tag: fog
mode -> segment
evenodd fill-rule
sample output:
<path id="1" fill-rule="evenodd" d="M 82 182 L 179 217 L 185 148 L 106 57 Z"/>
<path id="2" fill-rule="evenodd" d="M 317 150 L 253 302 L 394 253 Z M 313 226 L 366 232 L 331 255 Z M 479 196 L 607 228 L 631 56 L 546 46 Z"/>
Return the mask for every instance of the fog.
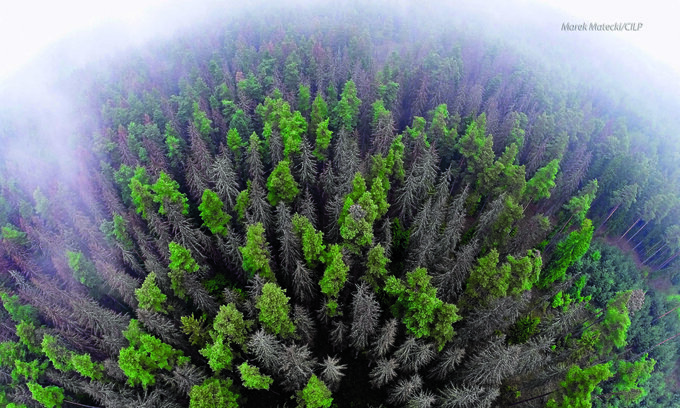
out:
<path id="1" fill-rule="evenodd" d="M 86 106 L 71 85 L 79 84 L 125 59 L 129 53 L 168 41 L 187 32 L 199 32 L 227 21 L 230 17 L 246 12 L 256 13 L 266 6 L 267 2 L 246 2 L 188 1 L 161 2 L 156 0 L 141 2 L 123 1 L 104 6 L 73 0 L 46 6 L 34 2 L 15 4 L 2 15 L 0 51 L 7 62 L 0 71 L 0 140 L 2 144 L 2 159 L 8 172 L 34 186 L 49 173 L 73 177 L 76 160 L 73 150 L 97 131 L 96 124 L 90 122 L 99 108 Z M 557 1 L 537 2 L 525 0 L 487 3 L 483 8 L 475 2 L 429 2 L 425 5 L 404 0 L 383 3 L 385 7 L 407 18 L 423 17 L 421 21 L 463 27 L 473 35 L 483 36 L 530 57 L 559 77 L 562 72 L 571 72 L 595 88 L 615 93 L 615 97 L 640 106 L 641 112 L 653 112 L 669 118 L 675 113 L 679 66 L 671 44 L 678 28 L 669 21 L 670 12 L 658 5 L 648 3 L 623 7 L 610 0 L 595 6 L 583 1 L 566 4 Z M 640 32 L 563 32 L 560 27 L 566 22 L 581 23 L 643 22 L 644 26 Z M 308 2 L 290 1 L 276 7 L 291 8 L 312 7 Z M 349 2 L 350 7 L 360 8 L 359 2 Z"/>

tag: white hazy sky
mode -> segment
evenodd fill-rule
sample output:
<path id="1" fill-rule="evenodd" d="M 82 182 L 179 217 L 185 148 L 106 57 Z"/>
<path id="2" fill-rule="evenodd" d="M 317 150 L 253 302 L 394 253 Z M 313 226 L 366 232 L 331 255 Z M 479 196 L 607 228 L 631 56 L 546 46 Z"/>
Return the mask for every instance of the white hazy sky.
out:
<path id="1" fill-rule="evenodd" d="M 584 22 L 605 23 L 628 22 L 638 22 L 643 23 L 642 29 L 637 32 L 593 33 L 595 35 L 603 34 L 616 36 L 641 49 L 649 55 L 672 68 L 676 73 L 680 74 L 680 53 L 678 53 L 678 42 L 680 38 L 680 1 L 674 0 L 639 0 L 635 1 L 625 0 L 543 0 L 542 2 L 575 18 L 566 20 L 575 23 Z"/>
<path id="2" fill-rule="evenodd" d="M 198 2 L 153 0 L 121 0 L 113 1 L 79 0 L 4 0 L 0 6 L 0 83 L 46 48 L 67 36 L 87 31 L 102 25 L 116 25 L 119 29 L 128 30 L 135 36 L 143 37 L 152 33 L 145 29 L 158 16 L 158 12 L 173 7 L 187 12 L 186 19 L 181 19 L 184 24 L 189 22 Z M 543 0 L 541 1 L 565 13 L 565 21 L 606 23 L 615 22 L 640 22 L 645 24 L 640 32 L 605 33 L 593 33 L 617 36 L 644 50 L 653 57 L 667 64 L 680 74 L 680 55 L 677 43 L 680 36 L 680 2 L 675 0 L 661 1 L 657 0 L 635 1 L 613 0 Z M 519 5 L 529 11 L 533 0 L 520 0 Z"/>
<path id="3" fill-rule="evenodd" d="M 227 8 L 236 1 L 202 0 L 197 1 L 183 0 L 117 0 L 113 1 L 95 0 L 5 0 L 0 2 L 0 82 L 19 70 L 28 62 L 59 41 L 72 36 L 87 39 L 88 34 L 105 25 L 105 32 L 117 34 L 125 33 L 125 38 L 113 38 L 101 47 L 121 46 L 143 42 L 153 36 L 167 34 L 181 26 L 186 26 L 207 16 L 211 8 L 219 6 Z"/>
<path id="4" fill-rule="evenodd" d="M 141 0 L 95 1 L 69 0 L 52 1 L 48 0 L 5 0 L 0 6 L 0 82 L 50 45 L 74 33 L 94 28 L 103 24 L 118 23 L 134 25 L 143 17 L 146 11 L 161 3 L 161 0 Z"/>

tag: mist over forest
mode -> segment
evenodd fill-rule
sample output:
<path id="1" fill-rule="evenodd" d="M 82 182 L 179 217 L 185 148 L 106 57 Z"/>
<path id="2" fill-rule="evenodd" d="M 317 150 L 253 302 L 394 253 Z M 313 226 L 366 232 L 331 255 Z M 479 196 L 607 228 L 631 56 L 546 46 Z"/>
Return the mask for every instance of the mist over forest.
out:
<path id="1" fill-rule="evenodd" d="M 448 3 L 375 2 L 311 3 L 299 1 L 279 5 L 202 3 L 192 8 L 179 2 L 149 11 L 132 25 L 111 23 L 69 35 L 0 83 L 0 367 L 0 407 L 275 407 L 675 407 L 679 404 L 678 343 L 680 336 L 680 152 L 677 125 L 679 74 L 617 37 L 595 32 L 563 32 L 560 25 L 579 20 L 534 2 Z"/>

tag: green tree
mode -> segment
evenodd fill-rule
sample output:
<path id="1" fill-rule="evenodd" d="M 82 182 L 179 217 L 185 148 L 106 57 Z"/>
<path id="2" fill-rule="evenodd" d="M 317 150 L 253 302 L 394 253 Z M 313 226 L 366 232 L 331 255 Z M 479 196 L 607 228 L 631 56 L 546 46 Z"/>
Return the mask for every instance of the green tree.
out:
<path id="1" fill-rule="evenodd" d="M 312 104 L 310 116 L 310 124 L 309 128 L 310 132 L 316 132 L 319 127 L 321 123 L 329 119 L 328 114 L 328 107 L 321 93 L 317 93 L 315 98 Z M 326 124 L 326 128 L 328 127 Z"/>
<path id="2" fill-rule="evenodd" d="M 36 330 L 37 328 L 35 323 L 30 321 L 22 321 L 15 326 L 16 334 L 20 341 L 22 343 L 26 346 L 29 351 L 38 354 L 41 350 L 41 343 L 42 339 L 40 338 L 41 334 Z"/>
<path id="3" fill-rule="evenodd" d="M 526 188 L 524 193 L 526 201 L 538 201 L 544 198 L 549 198 L 551 193 L 550 192 L 555 186 L 555 178 L 559 169 L 559 165 L 560 159 L 554 159 L 545 166 L 539 169 L 535 174 L 526 184 Z"/>
<path id="4" fill-rule="evenodd" d="M 385 249 L 380 243 L 368 250 L 366 268 L 366 273 L 363 278 L 377 293 L 381 287 L 382 288 L 388 275 L 388 272 L 386 267 L 389 260 L 385 255 Z"/>
<path id="5" fill-rule="evenodd" d="M 587 218 L 581 223 L 581 229 L 571 232 L 569 236 L 558 244 L 547 267 L 541 275 L 539 281 L 539 287 L 545 288 L 551 283 L 562 279 L 566 272 L 567 268 L 580 259 L 587 251 L 590 246 L 594 230 L 591 221 Z"/>
<path id="6" fill-rule="evenodd" d="M 300 77 L 300 69 L 301 61 L 300 57 L 295 49 L 294 51 L 290 53 L 286 59 L 284 69 L 284 83 L 286 90 L 290 92 L 294 92 L 299 87 Z"/>
<path id="7" fill-rule="evenodd" d="M 96 271 L 94 264 L 80 251 L 75 252 L 71 251 L 67 251 L 68 264 L 72 271 L 75 278 L 81 283 L 89 288 L 93 288 L 97 287 L 103 283 Z"/>
<path id="8" fill-rule="evenodd" d="M 168 314 L 164 304 L 167 298 L 167 296 L 162 293 L 160 289 L 156 284 L 156 276 L 155 272 L 151 272 L 145 279 L 141 287 L 135 290 L 135 294 L 139 303 L 139 308 L 153 311 Z"/>
<path id="9" fill-rule="evenodd" d="M 173 242 L 169 242 L 170 259 L 170 263 L 169 265 L 170 271 L 168 275 L 171 279 L 172 289 L 179 298 L 186 299 L 186 292 L 184 286 L 185 274 L 197 272 L 200 268 L 199 266 L 192 256 L 190 251 L 179 244 Z"/>
<path id="10" fill-rule="evenodd" d="M 200 109 L 198 102 L 193 102 L 193 121 L 194 125 L 203 139 L 209 144 L 212 144 L 211 136 L 214 131 L 212 127 L 212 122 L 204 111 Z"/>
<path id="11" fill-rule="evenodd" d="M 303 252 L 307 264 L 311 267 L 315 266 L 317 261 L 320 260 L 323 255 L 326 245 L 323 244 L 323 232 L 316 230 L 308 218 L 297 213 L 292 218 L 292 223 L 294 231 L 300 239 L 302 244 Z"/>
<path id="12" fill-rule="evenodd" d="M 446 104 L 440 104 L 435 108 L 428 132 L 428 133 L 437 144 L 437 145 L 441 150 L 441 155 L 445 163 L 449 163 L 454 153 L 455 145 L 457 137 L 457 133 L 455 128 L 449 128 L 450 115 Z"/>
<path id="13" fill-rule="evenodd" d="M 357 96 L 357 91 L 355 83 L 351 80 L 350 80 L 345 83 L 340 100 L 335 107 L 334 112 L 334 125 L 336 129 L 344 128 L 349 131 L 355 128 L 357 124 L 359 112 L 359 108 L 361 104 L 361 100 Z"/>
<path id="14" fill-rule="evenodd" d="M 239 395 L 231 391 L 232 381 L 231 379 L 222 380 L 214 377 L 206 379 L 201 385 L 195 385 L 192 387 L 189 395 L 190 399 L 190 408 L 238 408 L 237 402 Z"/>
<path id="15" fill-rule="evenodd" d="M 126 250 L 131 251 L 134 245 L 132 240 L 128 232 L 125 219 L 119 214 L 114 214 L 112 221 L 105 221 L 101 224 L 100 229 L 108 238 L 117 242 Z"/>
<path id="16" fill-rule="evenodd" d="M 255 76 L 253 72 L 249 72 L 247 78 L 241 80 L 237 83 L 237 87 L 239 92 L 239 96 L 242 95 L 246 98 L 245 99 L 254 103 L 258 103 L 262 100 L 263 94 L 262 87 L 258 80 Z"/>
<path id="17" fill-rule="evenodd" d="M 237 109 L 231 118 L 229 125 L 229 129 L 235 129 L 240 138 L 244 138 L 252 133 L 251 131 L 250 120 L 249 118 L 242 109 Z M 233 137 L 231 145 L 228 141 L 229 148 L 236 153 L 238 153 L 236 149 L 239 143 L 237 139 Z M 242 142 L 245 143 L 245 140 Z"/>
<path id="18" fill-rule="evenodd" d="M 239 193 L 236 198 L 236 203 L 234 207 L 234 210 L 236 213 L 239 221 L 242 221 L 246 219 L 246 212 L 249 205 L 250 197 L 250 190 L 251 182 L 250 180 L 246 183 L 248 184 L 247 188 Z"/>
<path id="19" fill-rule="evenodd" d="M 391 144 L 386 160 L 386 164 L 388 171 L 395 179 L 403 182 L 405 177 L 404 160 L 404 156 L 405 146 L 402 140 L 403 135 L 398 135 Z"/>
<path id="20" fill-rule="evenodd" d="M 142 332 L 138 322 L 134 319 L 132 319 L 127 330 L 123 332 L 130 344 L 129 346 L 120 350 L 118 361 L 119 366 L 128 378 L 128 383 L 132 386 L 140 384 L 145 388 L 155 384 L 155 373 L 159 370 L 165 370 L 170 371 L 176 363 L 188 361 L 188 358 L 184 357 L 182 352 L 175 349 L 153 336 Z"/>
<path id="21" fill-rule="evenodd" d="M 327 152 L 331 142 L 333 133 L 328 127 L 329 125 L 329 119 L 327 118 L 319 123 L 315 129 L 316 133 L 316 138 L 314 154 L 318 160 L 323 161 L 327 160 Z"/>
<path id="22" fill-rule="evenodd" d="M 33 399 L 37 401 L 47 408 L 60 408 L 64 398 L 64 392 L 62 388 L 55 386 L 50 386 L 44 387 L 35 382 L 30 382 L 26 384 L 31 392 Z"/>
<path id="23" fill-rule="evenodd" d="M 167 121 L 165 128 L 165 135 L 166 155 L 170 160 L 170 162 L 173 167 L 177 167 L 182 161 L 183 155 L 183 150 L 185 143 L 171 123 Z"/>
<path id="24" fill-rule="evenodd" d="M 287 160 L 283 160 L 279 162 L 271 173 L 267 181 L 267 187 L 269 192 L 268 199 L 271 205 L 276 206 L 280 200 L 290 205 L 299 192 L 298 185 L 291 173 L 290 168 L 290 162 Z"/>
<path id="25" fill-rule="evenodd" d="M 649 355 L 645 354 L 640 360 L 634 362 L 630 362 L 623 360 L 618 361 L 616 370 L 615 381 L 613 392 L 620 398 L 629 403 L 639 403 L 642 398 L 647 394 L 647 390 L 640 386 L 647 382 L 650 378 L 656 364 L 654 359 L 647 359 Z"/>
<path id="26" fill-rule="evenodd" d="M 298 407 L 303 408 L 330 408 L 333 401 L 331 392 L 322 380 L 320 380 L 314 373 L 309 379 L 304 389 L 298 392 L 297 397 L 298 403 Z"/>
<path id="27" fill-rule="evenodd" d="M 294 333 L 295 327 L 289 316 L 290 310 L 289 302 L 290 298 L 285 295 L 285 291 L 273 282 L 267 282 L 262 289 L 262 294 L 257 300 L 255 306 L 259 311 L 259 320 L 267 331 L 273 334 L 286 337 Z"/>
<path id="28" fill-rule="evenodd" d="M 467 164 L 468 180 L 472 181 L 476 179 L 478 175 L 484 174 L 488 169 L 492 168 L 495 155 L 492 148 L 493 144 L 493 139 L 491 135 L 486 135 L 486 114 L 481 114 L 477 119 L 472 121 L 468 126 L 466 132 L 458 142 L 458 150 L 465 160 Z"/>
<path id="29" fill-rule="evenodd" d="M 284 157 L 288 159 L 293 154 L 299 154 L 301 150 L 302 138 L 307 132 L 307 122 L 299 111 L 294 111 L 292 115 L 286 115 L 280 118 L 279 127 L 284 145 Z"/>
<path id="30" fill-rule="evenodd" d="M 629 291 L 619 292 L 613 298 L 608 301 L 605 311 L 603 320 L 600 327 L 592 326 L 593 330 L 598 330 L 600 339 L 599 348 L 601 349 L 600 354 L 605 356 L 610 355 L 612 348 L 624 348 L 627 343 L 627 333 L 630 326 L 631 322 L 627 305 L 633 291 Z"/>
<path id="31" fill-rule="evenodd" d="M 222 201 L 216 193 L 209 189 L 205 189 L 203 193 L 201 203 L 198 208 L 200 212 L 201 219 L 203 220 L 203 225 L 207 227 L 213 234 L 218 235 L 226 236 L 228 230 L 227 225 L 232 217 L 223 211 L 224 205 Z"/>
<path id="32" fill-rule="evenodd" d="M 58 344 L 57 338 L 46 333 L 43 337 L 41 344 L 43 354 L 45 354 L 55 368 L 61 371 L 68 371 L 72 369 L 72 353 L 64 347 Z"/>
<path id="33" fill-rule="evenodd" d="M 310 104 L 311 98 L 310 90 L 310 86 L 306 85 L 300 84 L 298 89 L 297 106 L 298 109 L 303 115 L 308 117 L 311 108 Z"/>
<path id="34" fill-rule="evenodd" d="M 200 316 L 199 318 L 195 318 L 193 314 L 190 316 L 182 316 L 180 320 L 181 320 L 182 330 L 185 334 L 189 336 L 189 340 L 192 345 L 199 345 L 201 348 L 208 340 L 209 334 L 205 327 L 205 323 L 206 317 L 205 315 Z"/>
<path id="35" fill-rule="evenodd" d="M 135 170 L 133 175 L 129 183 L 130 196 L 137 212 L 145 219 L 147 218 L 147 213 L 151 210 L 153 199 L 154 198 L 151 192 L 151 188 L 148 182 L 148 177 L 146 172 L 146 168 L 138 166 Z"/>
<path id="36" fill-rule="evenodd" d="M 217 315 L 213 323 L 214 332 L 221 336 L 226 340 L 240 346 L 244 346 L 247 339 L 247 330 L 251 322 L 246 322 L 242 313 L 236 309 L 233 303 L 230 303 L 226 305 L 221 305 Z"/>
<path id="37" fill-rule="evenodd" d="M 18 229 L 11 224 L 5 224 L 0 230 L 0 236 L 4 242 L 5 241 L 10 242 L 22 246 L 29 244 L 26 233 Z"/>
<path id="38" fill-rule="evenodd" d="M 234 156 L 237 160 L 241 157 L 242 150 L 246 145 L 241 136 L 238 129 L 235 126 L 229 129 L 227 136 L 227 145 L 232 152 L 233 152 Z"/>
<path id="39" fill-rule="evenodd" d="M 598 190 L 598 182 L 596 179 L 590 180 L 586 186 L 580 190 L 578 194 L 570 199 L 563 207 L 571 215 L 565 223 L 560 232 L 569 225 L 572 220 L 575 222 L 580 224 L 585 218 L 590 208 L 592 203 L 596 197 L 596 194 Z"/>
<path id="40" fill-rule="evenodd" d="M 20 360 L 15 360 L 14 365 L 15 369 L 11 371 L 11 376 L 14 383 L 18 382 L 22 376 L 26 381 L 36 381 L 44 372 L 48 366 L 49 362 L 45 361 L 42 364 L 37 360 L 24 361 Z"/>
<path id="41" fill-rule="evenodd" d="M 258 367 L 249 365 L 247 361 L 238 366 L 244 388 L 260 390 L 261 389 L 268 390 L 273 381 L 271 377 L 266 375 L 262 375 Z"/>
<path id="42" fill-rule="evenodd" d="M 210 367 L 217 376 L 223 369 L 231 369 L 231 364 L 233 357 L 232 351 L 228 343 L 225 343 L 223 336 L 217 335 L 212 344 L 207 345 L 206 347 L 200 350 L 200 354 L 207 358 Z"/>
<path id="43" fill-rule="evenodd" d="M 243 256 L 243 268 L 251 277 L 257 272 L 264 278 L 271 281 L 276 281 L 275 277 L 271 269 L 270 262 L 271 256 L 267 246 L 264 234 L 264 228 L 262 223 L 258 223 L 249 225 L 246 236 L 246 245 L 239 248 Z"/>
<path id="44" fill-rule="evenodd" d="M 329 249 L 323 258 L 323 260 L 326 266 L 323 277 L 319 283 L 322 292 L 330 298 L 336 298 L 346 282 L 349 268 L 344 262 L 340 245 L 334 244 L 329 247 Z"/>
<path id="45" fill-rule="evenodd" d="M 179 184 L 167 174 L 163 172 L 161 172 L 157 181 L 151 186 L 151 190 L 155 193 L 153 196 L 153 201 L 160 204 L 158 212 L 164 216 L 167 212 L 167 205 L 178 205 L 184 215 L 188 215 L 188 200 L 186 196 L 179 191 Z"/>
<path id="46" fill-rule="evenodd" d="M 396 297 L 396 301 L 392 311 L 397 315 L 402 317 L 402 321 L 410 334 L 417 338 L 426 337 L 431 337 L 436 340 L 439 351 L 455 335 L 451 325 L 462 318 L 457 314 L 457 306 L 446 303 L 436 297 L 437 289 L 430 283 L 431 277 L 424 268 L 418 268 L 406 274 L 406 282 L 400 280 L 393 276 L 389 276 L 385 285 L 385 292 L 390 295 Z"/>
<path id="47" fill-rule="evenodd" d="M 104 373 L 104 365 L 101 363 L 92 361 L 90 354 L 72 354 L 71 362 L 73 369 L 83 376 L 91 379 L 92 380 L 102 380 Z"/>
<path id="48" fill-rule="evenodd" d="M 509 294 L 515 295 L 519 295 L 524 292 L 531 290 L 534 284 L 538 282 L 542 266 L 542 258 L 540 254 L 537 250 L 529 250 L 526 256 L 521 258 L 517 259 L 510 254 L 507 258 L 507 262 L 510 266 L 511 279 L 509 287 Z"/>
<path id="49" fill-rule="evenodd" d="M 19 323 L 23 321 L 30 322 L 37 322 L 38 315 L 36 310 L 31 304 L 25 305 L 19 301 L 19 295 L 10 295 L 4 292 L 0 292 L 0 299 L 2 302 L 3 306 L 8 313 L 10 317 L 14 322 Z"/>
<path id="50" fill-rule="evenodd" d="M 498 266 L 499 260 L 499 252 L 494 248 L 486 255 L 478 259 L 478 265 L 472 270 L 468 279 L 465 293 L 469 298 L 481 300 L 485 303 L 493 299 L 502 297 L 506 295 L 509 286 L 510 274 L 510 265 L 506 265 Z"/>
<path id="51" fill-rule="evenodd" d="M 613 374 L 610 370 L 611 362 L 607 363 L 601 364 L 582 369 L 578 365 L 573 365 L 570 369 L 566 377 L 565 381 L 561 382 L 559 391 L 557 396 L 552 396 L 547 402 L 546 407 L 551 408 L 589 408 L 592 406 L 591 395 L 599 384 L 613 376 Z"/>
<path id="52" fill-rule="evenodd" d="M 340 228 L 340 235 L 346 240 L 345 244 L 350 251 L 358 253 L 360 248 L 370 245 L 373 241 L 373 224 L 378 216 L 381 209 L 375 202 L 372 193 L 366 190 L 366 183 L 361 173 L 357 172 L 353 182 L 353 190 L 345 199 L 344 205 L 339 217 L 338 224 Z M 384 198 L 384 191 L 381 186 L 376 186 L 375 191 L 384 209 L 386 203 L 381 202 Z"/>

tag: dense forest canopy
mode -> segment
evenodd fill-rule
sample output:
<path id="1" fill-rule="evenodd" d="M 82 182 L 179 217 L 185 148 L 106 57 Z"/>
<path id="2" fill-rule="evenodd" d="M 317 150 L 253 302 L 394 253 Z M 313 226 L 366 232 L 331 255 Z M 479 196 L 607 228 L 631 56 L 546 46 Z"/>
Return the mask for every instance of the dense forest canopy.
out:
<path id="1" fill-rule="evenodd" d="M 431 9 L 400 13 L 376 6 L 360 8 L 302 8 L 243 12 L 174 39 L 150 45 L 100 67 L 73 72 L 60 85 L 78 98 L 69 102 L 78 125 L 70 136 L 55 118 L 3 115 L 0 141 L 8 143 L 0 162 L 0 407 L 235 407 L 239 406 L 584 407 L 677 407 L 677 338 L 680 334 L 678 257 L 680 253 L 679 150 L 663 107 L 657 116 L 625 103 L 627 99 L 527 50 L 451 23 Z M 21 154 L 17 134 L 41 139 L 46 134 L 60 136 Z"/>

